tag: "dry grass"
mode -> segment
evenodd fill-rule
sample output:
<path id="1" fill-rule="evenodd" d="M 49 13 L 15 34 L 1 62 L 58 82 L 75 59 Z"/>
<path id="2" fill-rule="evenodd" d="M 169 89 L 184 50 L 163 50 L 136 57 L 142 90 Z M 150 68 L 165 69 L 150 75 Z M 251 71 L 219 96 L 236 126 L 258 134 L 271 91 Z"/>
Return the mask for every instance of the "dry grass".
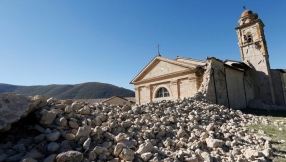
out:
<path id="1" fill-rule="evenodd" d="M 249 130 L 254 129 L 258 131 L 259 130 L 263 130 L 267 136 L 271 137 L 272 139 L 271 141 L 273 149 L 273 158 L 272 158 L 274 162 L 286 162 L 286 111 L 276 111 L 256 110 L 245 110 L 245 113 L 249 113 L 260 116 L 263 116 L 271 121 L 269 125 L 261 124 L 250 125 L 248 126 Z"/>

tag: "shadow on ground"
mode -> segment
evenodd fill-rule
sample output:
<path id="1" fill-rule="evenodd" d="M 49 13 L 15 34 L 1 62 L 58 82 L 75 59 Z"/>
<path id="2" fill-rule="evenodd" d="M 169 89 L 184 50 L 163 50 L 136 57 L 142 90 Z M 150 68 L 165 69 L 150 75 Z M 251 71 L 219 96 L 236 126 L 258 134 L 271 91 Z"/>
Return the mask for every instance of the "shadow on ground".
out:
<path id="1" fill-rule="evenodd" d="M 279 110 L 272 110 L 256 109 L 247 108 L 245 109 L 241 109 L 242 112 L 248 114 L 252 114 L 260 116 L 265 116 L 280 117 L 286 117 L 286 109 L 285 111 Z"/>

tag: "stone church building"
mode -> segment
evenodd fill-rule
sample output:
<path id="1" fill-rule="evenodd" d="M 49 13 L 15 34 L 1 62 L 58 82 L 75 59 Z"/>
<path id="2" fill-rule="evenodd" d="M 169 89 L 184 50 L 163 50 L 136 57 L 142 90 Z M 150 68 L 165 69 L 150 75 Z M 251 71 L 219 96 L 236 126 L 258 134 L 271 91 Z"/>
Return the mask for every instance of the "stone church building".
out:
<path id="1" fill-rule="evenodd" d="M 159 56 L 155 57 L 131 82 L 135 87 L 136 104 L 142 104 L 162 100 L 174 100 L 192 96 L 198 92 L 202 92 L 207 99 L 211 102 L 233 108 L 243 108 L 247 106 L 250 100 L 257 99 L 272 103 L 279 105 L 286 105 L 286 69 L 270 69 L 269 58 L 266 41 L 264 33 L 264 25 L 261 19 L 259 19 L 257 14 L 249 10 L 245 10 L 238 21 L 239 25 L 235 28 L 238 36 L 239 48 L 242 61 L 227 60 L 223 61 L 213 57 L 208 57 L 205 61 L 181 57 L 177 57 L 173 60 Z"/>

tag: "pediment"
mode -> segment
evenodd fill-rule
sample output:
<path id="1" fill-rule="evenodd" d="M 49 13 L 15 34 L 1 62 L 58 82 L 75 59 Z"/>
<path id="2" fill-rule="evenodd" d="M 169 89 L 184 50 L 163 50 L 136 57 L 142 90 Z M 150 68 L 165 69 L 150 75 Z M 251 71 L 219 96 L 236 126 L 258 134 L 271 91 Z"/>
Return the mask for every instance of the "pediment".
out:
<path id="1" fill-rule="evenodd" d="M 160 57 L 156 57 L 131 81 L 131 83 L 140 82 L 138 81 L 148 80 L 154 78 L 158 78 L 161 76 L 163 76 L 170 75 L 195 69 L 196 67 L 193 65 L 180 62 L 164 58 Z"/>

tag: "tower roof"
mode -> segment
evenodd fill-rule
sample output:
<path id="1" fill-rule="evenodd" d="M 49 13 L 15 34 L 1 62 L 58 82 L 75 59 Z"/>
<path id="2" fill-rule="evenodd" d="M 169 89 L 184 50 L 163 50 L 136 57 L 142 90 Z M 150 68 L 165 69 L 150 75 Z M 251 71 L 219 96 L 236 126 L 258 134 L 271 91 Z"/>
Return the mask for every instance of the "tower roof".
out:
<path id="1" fill-rule="evenodd" d="M 246 10 L 244 11 L 243 11 L 240 18 L 238 22 L 239 24 L 239 26 L 246 25 L 244 24 L 249 24 L 249 23 L 257 21 L 259 18 L 258 19 L 258 14 L 256 13 L 254 13 L 250 10 Z"/>
<path id="2" fill-rule="evenodd" d="M 241 15 L 241 17 L 243 17 L 247 16 L 251 14 L 252 14 L 254 13 L 250 10 L 245 10 Z"/>

